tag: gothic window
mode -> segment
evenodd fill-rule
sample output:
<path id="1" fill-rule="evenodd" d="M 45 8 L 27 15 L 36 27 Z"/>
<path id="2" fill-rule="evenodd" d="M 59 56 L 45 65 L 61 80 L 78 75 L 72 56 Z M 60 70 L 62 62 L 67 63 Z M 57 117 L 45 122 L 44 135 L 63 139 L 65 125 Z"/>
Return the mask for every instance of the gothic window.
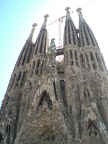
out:
<path id="1" fill-rule="evenodd" d="M 19 72 L 16 82 L 15 86 L 18 86 L 18 82 L 19 82 L 21 76 L 21 72 Z"/>
<path id="2" fill-rule="evenodd" d="M 19 81 L 21 76 L 21 72 L 19 72 L 18 79 L 17 80 Z"/>
<path id="3" fill-rule="evenodd" d="M 85 68 L 85 64 L 84 59 L 82 54 L 80 54 L 80 59 L 81 65 L 84 69 Z"/>
<path id="4" fill-rule="evenodd" d="M 6 128 L 6 133 L 10 133 L 10 125 L 7 125 Z"/>
<path id="5" fill-rule="evenodd" d="M 42 107 L 44 102 L 45 102 L 50 110 L 52 110 L 52 105 L 53 107 L 52 102 L 52 100 L 51 100 L 49 95 L 45 90 L 42 94 L 41 98 L 39 102 L 39 107 Z"/>
<path id="6" fill-rule="evenodd" d="M 98 132 L 97 128 L 94 123 L 90 118 L 88 121 L 88 125 L 87 129 L 88 131 L 89 137 L 93 137 L 91 136 L 95 137 L 93 136 L 97 137 L 98 136 Z"/>
<path id="7" fill-rule="evenodd" d="M 36 75 L 38 75 L 39 67 L 40 63 L 40 59 L 38 59 L 37 62 L 36 71 Z"/>
<path id="8" fill-rule="evenodd" d="M 30 77 L 32 77 L 32 76 L 34 72 L 35 65 L 35 61 L 33 61 L 31 67 Z"/>
<path id="9" fill-rule="evenodd" d="M 92 52 L 90 52 L 90 56 L 92 61 L 94 61 L 94 58 Z"/>
<path id="10" fill-rule="evenodd" d="M 97 61 L 98 62 L 100 62 L 99 58 L 97 53 L 95 53 Z"/>
<path id="11" fill-rule="evenodd" d="M 41 45 L 40 43 L 40 48 L 39 52 L 42 53 L 43 43 L 44 45 L 43 41 L 44 43 L 44 33 L 42 36 Z"/>
<path id="12" fill-rule="evenodd" d="M 96 66 L 93 62 L 93 69 L 96 69 Z"/>
<path id="13" fill-rule="evenodd" d="M 73 54 L 71 50 L 70 53 L 70 57 L 73 58 Z"/>
<path id="14" fill-rule="evenodd" d="M 66 106 L 67 104 L 66 103 L 65 90 L 65 84 L 64 80 L 60 80 L 61 95 L 63 100 L 64 105 Z"/>
<path id="15" fill-rule="evenodd" d="M 99 55 L 96 53 L 95 52 L 96 57 L 100 70 L 103 70 L 101 61 Z"/>
<path id="16" fill-rule="evenodd" d="M 22 86 L 25 82 L 27 77 L 27 72 L 24 72 L 22 76 L 21 83 Z"/>
<path id="17" fill-rule="evenodd" d="M 71 50 L 70 52 L 71 64 L 71 65 L 75 64 L 73 62 L 73 54 Z"/>
<path id="18" fill-rule="evenodd" d="M 11 131 L 10 125 L 7 125 L 6 127 L 7 139 L 7 144 L 10 144 L 10 129 Z"/>
<path id="19" fill-rule="evenodd" d="M 35 65 L 35 61 L 33 61 L 33 65 L 32 70 L 34 70 Z"/>
<path id="20" fill-rule="evenodd" d="M 42 61 L 41 68 L 41 73 L 42 75 L 42 70 L 44 62 L 44 58 Z"/>
<path id="21" fill-rule="evenodd" d="M 77 51 L 75 51 L 75 58 L 76 64 L 78 67 L 78 60 L 77 55 Z"/>
<path id="22" fill-rule="evenodd" d="M 92 52 L 90 52 L 90 55 L 92 63 L 93 69 L 96 69 L 96 67 L 94 59 Z"/>
<path id="23" fill-rule="evenodd" d="M 0 142 L 2 142 L 2 133 L 0 131 Z"/>
<path id="24" fill-rule="evenodd" d="M 66 60 L 68 60 L 68 52 L 66 52 Z"/>
<path id="25" fill-rule="evenodd" d="M 55 82 L 53 82 L 54 91 L 56 100 L 58 100 L 56 89 Z"/>
<path id="26" fill-rule="evenodd" d="M 88 57 L 87 53 L 85 53 L 87 64 L 87 65 L 90 70 L 90 66 Z"/>

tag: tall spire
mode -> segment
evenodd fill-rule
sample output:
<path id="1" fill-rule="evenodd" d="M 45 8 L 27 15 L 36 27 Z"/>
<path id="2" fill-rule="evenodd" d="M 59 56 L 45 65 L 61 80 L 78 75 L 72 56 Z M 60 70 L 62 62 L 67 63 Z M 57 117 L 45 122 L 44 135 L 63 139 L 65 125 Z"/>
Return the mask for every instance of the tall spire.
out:
<path id="1" fill-rule="evenodd" d="M 47 42 L 48 37 L 47 34 L 47 28 L 46 30 L 47 24 L 47 19 L 49 16 L 47 13 L 44 17 L 44 22 L 41 28 L 39 33 L 35 44 L 34 55 L 38 54 L 39 53 L 45 53 L 46 52 Z"/>
<path id="2" fill-rule="evenodd" d="M 96 40 L 94 35 L 88 24 L 86 23 L 85 18 L 84 20 L 81 10 L 83 9 L 79 8 L 76 10 L 78 12 L 79 18 L 79 32 L 80 46 L 89 45 L 95 46 L 95 47 L 99 48 L 99 47 Z"/>
<path id="3" fill-rule="evenodd" d="M 30 34 L 27 40 L 26 41 L 25 45 L 24 45 L 22 50 L 19 56 L 16 66 L 23 65 L 28 62 L 29 62 L 32 55 L 32 43 L 33 45 L 32 41 L 35 29 L 35 28 L 37 25 L 37 23 L 35 23 L 32 25 L 32 29 Z"/>
<path id="4" fill-rule="evenodd" d="M 74 24 L 72 20 L 70 14 L 70 10 L 69 12 L 70 8 L 71 7 L 67 7 L 65 8 L 66 12 L 66 19 L 65 24 L 64 37 L 64 46 L 69 45 L 67 44 L 78 45 L 78 39 L 76 29 Z"/>

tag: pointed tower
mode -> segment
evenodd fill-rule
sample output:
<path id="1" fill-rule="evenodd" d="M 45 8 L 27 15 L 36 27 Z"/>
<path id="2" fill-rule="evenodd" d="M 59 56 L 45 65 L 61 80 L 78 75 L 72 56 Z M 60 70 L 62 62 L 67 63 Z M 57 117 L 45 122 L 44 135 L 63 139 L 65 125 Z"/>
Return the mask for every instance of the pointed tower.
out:
<path id="1" fill-rule="evenodd" d="M 42 26 L 36 41 L 35 46 L 34 55 L 33 53 L 34 56 L 38 54 L 45 54 L 46 53 L 47 41 L 48 43 L 47 37 L 48 39 L 47 30 L 47 19 L 49 16 L 47 13 L 44 17 L 44 22 Z"/>
<path id="2" fill-rule="evenodd" d="M 44 60 L 46 53 L 46 49 L 48 46 L 48 41 L 47 26 L 47 19 L 49 16 L 47 13 L 44 17 L 44 22 L 41 28 L 36 41 L 34 45 L 33 58 L 31 64 L 30 73 L 30 77 L 34 76 L 32 75 L 38 76 L 42 74 L 42 69 L 44 61 Z"/>
<path id="3" fill-rule="evenodd" d="M 11 77 L 11 78 L 7 91 L 10 92 L 12 88 L 17 87 L 15 86 L 19 86 L 23 84 L 23 78 L 24 80 L 27 76 L 27 74 L 28 72 L 23 70 L 26 64 L 26 67 L 30 61 L 31 60 L 33 51 L 34 45 L 32 41 L 33 36 L 35 29 L 35 27 L 38 25 L 35 23 L 31 26 L 33 27 L 29 36 L 25 43 L 21 52 L 16 63 L 13 73 Z"/>
<path id="4" fill-rule="evenodd" d="M 84 19 L 82 14 L 81 12 L 81 8 L 78 8 L 77 10 L 79 17 L 79 33 L 80 47 L 85 47 L 86 50 L 88 48 L 90 51 L 89 50 L 90 54 L 87 54 L 86 52 L 85 57 L 87 58 L 83 58 L 83 55 L 79 57 L 82 59 L 82 66 L 87 68 L 88 66 L 88 70 L 90 68 L 96 70 L 96 69 L 100 69 L 102 71 L 107 71 L 104 60 L 103 59 L 101 52 L 99 51 L 99 47 L 97 43 L 96 39 L 92 31 L 89 26 Z M 90 64 L 89 62 L 90 60 Z M 86 60 L 83 60 L 84 59 Z"/>
<path id="5" fill-rule="evenodd" d="M 33 48 L 33 44 L 32 40 L 36 24 L 37 23 L 34 23 L 30 34 L 20 54 L 15 66 L 12 74 L 11 77 L 8 88 L 7 89 L 2 105 L 1 110 L 1 122 L 3 127 L 2 128 L 2 133 L 3 143 L 9 144 L 7 143 L 13 143 L 15 139 L 17 130 L 18 130 L 19 126 L 18 122 L 20 118 L 19 119 L 21 112 L 22 114 L 22 110 L 23 112 L 22 106 L 24 102 L 23 99 L 24 101 L 25 96 L 22 96 L 23 91 L 25 83 L 26 83 L 27 79 L 27 77 L 29 74 L 30 61 L 32 57 Z M 5 110 L 4 108 L 5 106 Z M 23 118 L 23 115 L 22 116 Z"/>
<path id="6" fill-rule="evenodd" d="M 65 23 L 64 40 L 64 64 L 65 78 L 65 82 L 66 88 L 65 86 L 66 92 L 66 98 L 68 111 L 70 115 L 69 119 L 72 126 L 73 139 L 76 140 L 73 138 L 79 139 L 79 128 L 78 123 L 79 119 L 78 114 L 79 116 L 79 112 L 78 112 L 80 108 L 79 101 L 79 97 L 78 92 L 79 94 L 78 87 L 78 77 L 77 77 L 80 71 L 80 67 L 79 50 L 78 35 L 78 31 L 77 31 L 73 22 L 70 16 L 69 7 L 68 7 L 64 10 L 66 10 L 66 19 Z"/>

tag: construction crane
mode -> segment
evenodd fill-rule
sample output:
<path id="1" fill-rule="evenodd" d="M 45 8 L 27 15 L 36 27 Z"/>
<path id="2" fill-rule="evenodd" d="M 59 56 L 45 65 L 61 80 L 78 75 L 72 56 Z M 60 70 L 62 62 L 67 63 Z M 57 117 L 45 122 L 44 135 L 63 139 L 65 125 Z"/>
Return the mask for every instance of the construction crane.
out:
<path id="1" fill-rule="evenodd" d="M 61 16 L 63 17 L 60 17 L 49 24 L 50 25 L 58 21 L 58 27 L 59 33 L 57 34 L 59 34 L 58 38 L 59 44 L 58 48 L 62 48 L 62 40 L 61 36 L 62 38 L 61 33 L 61 25 L 63 22 L 63 18 L 67 17 L 65 16 Z"/>
<path id="2" fill-rule="evenodd" d="M 61 29 L 62 31 L 61 25 L 63 22 L 63 18 L 67 17 L 65 16 L 61 16 L 63 17 L 60 17 L 54 21 L 49 24 L 50 25 L 56 22 L 58 22 L 58 28 L 59 32 L 58 35 L 59 33 L 58 38 L 59 46 L 57 46 L 58 49 L 63 48 L 62 41 L 62 39 L 61 32 L 62 34 Z M 63 60 L 63 55 L 59 56 L 57 56 L 56 59 L 57 60 L 60 62 Z"/>

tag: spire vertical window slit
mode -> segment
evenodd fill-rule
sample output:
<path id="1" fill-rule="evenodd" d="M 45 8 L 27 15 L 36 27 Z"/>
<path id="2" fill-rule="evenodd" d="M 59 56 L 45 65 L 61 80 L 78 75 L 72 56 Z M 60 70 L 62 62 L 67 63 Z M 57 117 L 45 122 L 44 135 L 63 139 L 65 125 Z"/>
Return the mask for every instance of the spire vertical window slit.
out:
<path id="1" fill-rule="evenodd" d="M 78 62 L 77 51 L 75 51 L 75 56 L 76 66 L 78 66 Z"/>
<path id="2" fill-rule="evenodd" d="M 43 33 L 42 38 L 41 40 L 43 41 L 41 41 L 39 53 L 42 53 L 42 50 L 44 43 L 43 44 L 44 39 L 44 35 Z"/>
<path id="3" fill-rule="evenodd" d="M 71 44 L 71 40 L 70 31 L 70 21 L 68 21 L 68 43 Z"/>
<path id="4" fill-rule="evenodd" d="M 38 75 L 39 67 L 40 63 L 40 59 L 38 59 L 36 69 L 36 75 Z"/>
<path id="5" fill-rule="evenodd" d="M 90 65 L 87 53 L 85 53 L 87 63 L 88 69 L 90 69 Z"/>
<path id="6" fill-rule="evenodd" d="M 83 29 L 85 34 L 87 45 L 91 44 L 89 42 L 89 41 L 87 32 L 85 26 L 83 24 Z"/>
<path id="7" fill-rule="evenodd" d="M 64 105 L 66 106 L 67 104 L 66 103 L 65 90 L 65 81 L 64 80 L 60 80 L 61 95 L 63 100 Z"/>
<path id="8" fill-rule="evenodd" d="M 81 65 L 84 69 L 85 68 L 85 64 L 83 55 L 81 53 L 80 55 L 80 59 Z"/>

